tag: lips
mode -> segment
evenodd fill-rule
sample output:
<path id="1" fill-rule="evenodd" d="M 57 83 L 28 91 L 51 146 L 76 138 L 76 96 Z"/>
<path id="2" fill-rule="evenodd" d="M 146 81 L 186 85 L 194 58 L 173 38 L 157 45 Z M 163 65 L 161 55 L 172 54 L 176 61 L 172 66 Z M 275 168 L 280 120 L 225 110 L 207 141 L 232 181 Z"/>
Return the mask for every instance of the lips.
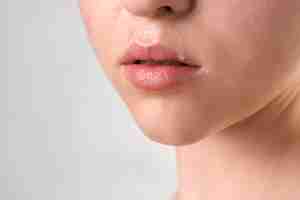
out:
<path id="1" fill-rule="evenodd" d="M 197 77 L 201 74 L 199 69 L 203 69 L 198 65 L 196 65 L 188 59 L 179 54 L 175 51 L 169 48 L 162 46 L 158 44 L 153 46 L 147 47 L 140 46 L 136 44 L 132 44 L 121 59 L 120 64 L 122 69 L 122 73 L 127 80 L 134 86 L 145 91 L 165 91 L 172 88 L 177 87 L 181 85 L 189 85 L 187 84 L 182 84 L 189 82 Z"/>
<path id="2" fill-rule="evenodd" d="M 134 44 L 130 46 L 121 59 L 119 63 L 121 65 L 141 64 L 154 65 L 152 66 L 158 65 L 162 66 L 163 65 L 171 65 L 181 67 L 179 66 L 190 67 L 199 67 L 199 65 L 196 65 L 186 58 L 184 59 L 175 51 L 159 44 L 148 47 L 143 47 L 137 44 Z"/>
<path id="3" fill-rule="evenodd" d="M 137 60 L 132 64 L 140 64 L 155 65 L 167 65 L 182 66 L 187 66 L 187 64 L 186 63 L 175 60 Z"/>

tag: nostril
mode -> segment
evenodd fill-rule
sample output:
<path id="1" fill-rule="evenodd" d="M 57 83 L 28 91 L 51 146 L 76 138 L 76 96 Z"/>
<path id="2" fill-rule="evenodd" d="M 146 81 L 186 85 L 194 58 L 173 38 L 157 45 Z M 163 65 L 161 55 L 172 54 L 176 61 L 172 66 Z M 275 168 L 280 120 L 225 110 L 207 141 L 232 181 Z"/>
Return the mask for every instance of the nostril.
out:
<path id="1" fill-rule="evenodd" d="M 162 15 L 169 15 L 173 13 L 174 13 L 174 11 L 172 7 L 167 5 L 168 6 L 163 6 L 158 9 L 158 12 Z"/>
<path id="2" fill-rule="evenodd" d="M 173 9 L 169 6 L 164 6 L 159 9 L 161 9 L 165 11 L 166 12 L 173 12 Z"/>
<path id="3" fill-rule="evenodd" d="M 193 4 L 194 0 L 120 0 L 123 7 L 129 12 L 134 15 L 141 17 L 148 17 L 152 18 L 160 16 L 169 16 L 180 17 L 184 16 L 189 13 L 194 6 Z"/>

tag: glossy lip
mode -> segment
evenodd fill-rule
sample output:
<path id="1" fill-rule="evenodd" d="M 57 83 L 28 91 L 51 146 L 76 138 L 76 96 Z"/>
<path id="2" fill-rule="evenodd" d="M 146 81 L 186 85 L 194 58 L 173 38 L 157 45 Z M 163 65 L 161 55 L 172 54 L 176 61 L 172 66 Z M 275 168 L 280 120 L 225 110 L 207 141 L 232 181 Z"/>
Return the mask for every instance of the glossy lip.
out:
<path id="1" fill-rule="evenodd" d="M 120 60 L 119 63 L 126 78 L 130 82 L 137 88 L 142 89 L 145 91 L 165 91 L 168 89 L 174 88 L 182 84 L 188 80 L 192 80 L 196 76 L 201 74 L 200 71 L 202 69 L 201 65 L 195 65 L 191 60 L 186 58 L 185 55 L 179 53 L 158 43 L 154 45 L 145 47 L 140 45 L 136 43 L 132 43 L 127 50 L 124 55 Z M 138 63 L 136 62 L 137 60 L 142 61 L 177 61 L 177 65 L 172 62 L 167 62 L 163 63 L 159 62 L 150 64 L 146 62 Z"/>
<path id="2" fill-rule="evenodd" d="M 196 65 L 191 61 L 183 56 L 186 56 L 184 55 L 180 55 L 175 51 L 170 48 L 163 46 L 160 44 L 156 44 L 151 46 L 145 47 L 140 45 L 136 43 L 131 44 L 123 56 L 119 61 L 119 65 L 126 65 L 133 64 L 137 60 L 152 60 L 156 61 L 160 60 L 160 61 L 164 60 L 168 60 L 177 61 L 186 64 L 190 67 L 200 67 L 200 65 Z"/>
<path id="3" fill-rule="evenodd" d="M 199 70 L 199 68 L 186 66 L 165 65 L 155 64 L 129 64 L 123 66 L 123 71 L 126 78 L 129 81 L 135 86 L 140 89 L 147 91 L 165 91 L 166 89 L 170 89 L 183 84 L 185 81 L 193 79 Z"/>

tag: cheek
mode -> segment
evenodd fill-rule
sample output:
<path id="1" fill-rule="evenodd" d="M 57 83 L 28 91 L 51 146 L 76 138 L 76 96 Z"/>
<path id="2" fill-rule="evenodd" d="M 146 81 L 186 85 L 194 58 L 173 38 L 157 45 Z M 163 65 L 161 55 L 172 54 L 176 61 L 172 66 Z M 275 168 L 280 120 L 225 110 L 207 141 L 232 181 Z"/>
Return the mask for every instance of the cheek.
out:
<path id="1" fill-rule="evenodd" d="M 89 37 L 90 41 L 94 41 L 95 39 L 96 34 L 94 34 L 95 32 L 95 28 L 96 28 L 99 21 L 95 12 L 95 6 L 93 1 L 85 0 L 81 0 L 80 3 L 80 12 L 86 29 Z"/>
<path id="2" fill-rule="evenodd" d="M 89 42 L 94 49 L 99 63 L 102 69 L 110 80 L 114 79 L 114 72 L 111 70 L 116 53 L 115 52 L 117 48 L 114 48 L 116 45 L 121 43 L 116 42 L 117 36 L 115 34 L 118 23 L 116 23 L 119 18 L 121 8 L 119 3 L 114 0 L 110 1 L 100 0 L 80 0 L 80 9 L 83 21 L 85 25 L 88 34 L 88 38 Z"/>
<path id="3" fill-rule="evenodd" d="M 213 27 L 216 31 L 222 31 L 224 35 L 230 34 L 230 32 L 239 32 L 243 30 L 249 34 L 262 37 L 269 36 L 271 31 L 273 35 L 289 31 L 288 27 L 298 19 L 299 21 L 299 16 L 300 2 L 297 0 L 282 1 L 282 0 L 234 0 L 229 1 L 225 0 L 219 1 L 204 1 L 202 11 L 198 11 L 202 15 L 207 26 Z"/>
<path id="4" fill-rule="evenodd" d="M 116 3 L 112 3 L 115 1 L 93 0 L 80 0 L 80 11 L 85 25 L 88 33 L 89 39 L 94 48 L 100 49 L 104 48 L 109 45 L 112 40 L 111 33 L 113 31 L 116 18 L 116 9 L 117 11 Z"/>
<path id="5" fill-rule="evenodd" d="M 239 79 L 244 81 L 249 79 L 256 80 L 262 80 L 267 77 L 270 81 L 275 81 L 289 73 L 295 68 L 292 64 L 296 59 L 295 56 L 300 44 L 299 38 L 300 27 L 297 22 L 300 18 L 300 1 L 292 0 L 288 1 L 270 0 L 253 0 L 249 1 L 234 0 L 230 1 L 204 1 L 202 17 L 203 21 L 202 25 L 206 30 L 212 43 L 211 60 L 215 71 L 221 74 L 225 77 L 230 77 L 230 74 L 236 74 Z M 224 67 L 224 63 L 230 64 Z"/>

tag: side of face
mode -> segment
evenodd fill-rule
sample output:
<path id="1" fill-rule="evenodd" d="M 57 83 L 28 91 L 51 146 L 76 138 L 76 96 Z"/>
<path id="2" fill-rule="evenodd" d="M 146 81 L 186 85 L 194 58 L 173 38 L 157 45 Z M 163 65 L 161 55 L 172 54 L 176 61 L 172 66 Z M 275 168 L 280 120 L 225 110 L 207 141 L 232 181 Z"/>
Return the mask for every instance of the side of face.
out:
<path id="1" fill-rule="evenodd" d="M 192 14 L 170 20 L 166 17 L 152 18 L 146 15 L 137 16 L 135 12 L 139 7 L 139 3 L 144 3 L 152 0 L 80 0 L 81 13 L 87 29 L 89 40 L 106 75 L 123 100 L 127 105 L 130 112 L 147 137 L 154 141 L 164 144 L 173 145 L 184 145 L 194 143 L 211 134 L 217 133 L 252 115 L 276 97 L 290 78 L 296 74 L 298 69 L 297 64 L 300 54 L 300 25 L 300 0 L 194 0 Z M 188 83 L 181 89 L 174 92 L 149 93 L 140 91 L 135 88 L 124 78 L 117 60 L 124 52 L 135 32 L 148 27 L 154 24 L 158 25 L 161 31 L 160 39 L 171 45 L 179 41 L 182 48 L 200 64 L 207 72 L 202 76 Z M 164 0 L 154 0 L 160 6 L 164 5 Z M 128 9 L 129 5 L 135 9 Z"/>

